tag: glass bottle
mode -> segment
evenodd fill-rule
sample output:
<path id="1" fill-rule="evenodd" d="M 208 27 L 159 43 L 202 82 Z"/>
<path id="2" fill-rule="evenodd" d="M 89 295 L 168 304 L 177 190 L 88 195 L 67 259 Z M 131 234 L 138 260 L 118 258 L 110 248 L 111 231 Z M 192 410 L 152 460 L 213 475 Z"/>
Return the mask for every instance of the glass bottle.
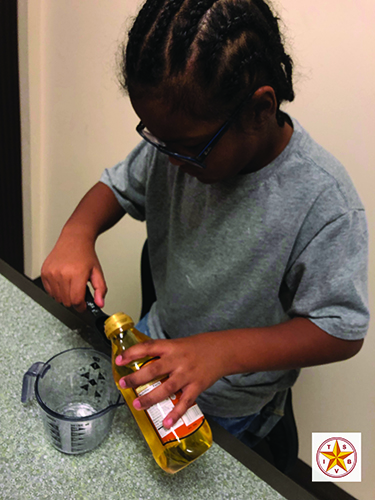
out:
<path id="1" fill-rule="evenodd" d="M 172 474 L 180 470 L 195 460 L 212 446 L 212 433 L 209 425 L 197 404 L 193 404 L 179 421 L 170 429 L 165 429 L 162 424 L 163 420 L 177 402 L 181 394 L 181 391 L 146 410 L 136 410 L 132 404 L 135 398 L 152 390 L 164 382 L 166 377 L 156 379 L 135 389 L 131 388 L 124 389 L 119 386 L 119 379 L 139 369 L 146 364 L 155 360 L 148 356 L 139 360 L 132 362 L 125 366 L 116 365 L 115 360 L 124 350 L 138 343 L 149 341 L 148 337 L 134 328 L 134 324 L 131 318 L 123 313 L 118 313 L 109 317 L 105 322 L 105 334 L 112 343 L 112 365 L 114 380 L 128 405 L 153 454 L 154 458 L 160 467 L 167 472 Z"/>

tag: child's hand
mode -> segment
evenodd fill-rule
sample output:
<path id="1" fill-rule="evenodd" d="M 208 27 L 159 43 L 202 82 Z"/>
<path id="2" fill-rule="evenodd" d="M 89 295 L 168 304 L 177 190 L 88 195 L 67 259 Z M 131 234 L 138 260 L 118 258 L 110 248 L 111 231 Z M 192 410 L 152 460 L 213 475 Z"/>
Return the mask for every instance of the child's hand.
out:
<path id="1" fill-rule="evenodd" d="M 267 327 L 234 329 L 230 330 L 203 333 L 180 339 L 150 341 L 131 347 L 115 360 L 120 366 L 147 356 L 160 358 L 146 365 L 140 370 L 120 379 L 120 387 L 123 381 L 126 387 L 137 387 L 159 377 L 168 376 L 168 380 L 148 394 L 136 399 L 133 404 L 136 409 L 146 409 L 181 389 L 182 393 L 180 401 L 163 421 L 165 428 L 171 427 L 186 411 L 194 402 L 199 394 L 215 383 L 220 378 L 231 374 L 278 370 L 287 370 L 329 363 L 350 358 L 360 350 L 364 339 L 347 341 L 328 334 L 307 318 L 296 317 L 288 321 Z"/>
<path id="2" fill-rule="evenodd" d="M 179 402 L 165 418 L 163 423 L 166 428 L 171 428 L 195 401 L 199 394 L 205 390 L 225 374 L 225 349 L 220 348 L 223 343 L 217 342 L 217 332 L 195 335 L 191 337 L 171 340 L 153 340 L 131 347 L 116 358 L 116 364 L 121 366 L 146 356 L 159 357 L 156 361 L 148 364 L 140 370 L 121 379 L 120 386 L 124 388 L 137 387 L 154 379 L 167 375 L 169 379 L 149 393 L 136 399 L 133 404 L 137 410 L 145 410 L 181 389 L 182 395 Z"/>
<path id="3" fill-rule="evenodd" d="M 54 248 L 45 261 L 42 268 L 41 275 L 43 284 L 46 291 L 57 301 L 64 304 L 67 308 L 73 306 L 77 311 L 81 312 L 86 309 L 85 298 L 86 283 L 90 280 L 95 290 L 95 303 L 100 307 L 104 307 L 104 299 L 107 289 L 102 270 L 94 248 L 94 244 L 81 234 L 72 234 L 62 233 Z"/>
<path id="4" fill-rule="evenodd" d="M 104 299 L 107 289 L 100 263 L 95 251 L 95 241 L 100 234 L 111 227 L 123 217 L 126 212 L 120 205 L 111 189 L 102 182 L 98 182 L 90 189 L 82 199 L 65 225 L 55 246 L 43 265 L 41 274 L 44 287 L 49 294 L 67 307 L 73 306 L 79 312 L 86 310 L 85 295 L 86 285 L 89 280 L 95 291 L 94 298 L 95 302 L 101 309 L 104 305 Z"/>

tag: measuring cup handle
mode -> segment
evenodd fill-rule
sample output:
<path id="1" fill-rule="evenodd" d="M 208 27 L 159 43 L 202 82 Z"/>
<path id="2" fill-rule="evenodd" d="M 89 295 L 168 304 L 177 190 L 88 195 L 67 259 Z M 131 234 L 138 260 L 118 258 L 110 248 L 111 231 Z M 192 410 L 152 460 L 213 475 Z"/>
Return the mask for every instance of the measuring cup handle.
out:
<path id="1" fill-rule="evenodd" d="M 121 393 L 119 391 L 119 395 L 118 398 L 116 402 L 108 406 L 105 411 L 107 412 L 107 411 L 118 408 L 119 407 L 126 405 L 126 403 Z"/>
<path id="2" fill-rule="evenodd" d="M 22 391 L 21 398 L 21 402 L 24 403 L 28 402 L 32 398 L 34 394 L 34 390 L 35 380 L 42 370 L 46 363 L 40 362 L 35 362 L 24 375 L 23 378 Z"/>
<path id="3" fill-rule="evenodd" d="M 117 407 L 122 406 L 126 404 L 125 400 L 122 395 L 121 393 L 120 393 L 117 401 L 114 406 Z"/>

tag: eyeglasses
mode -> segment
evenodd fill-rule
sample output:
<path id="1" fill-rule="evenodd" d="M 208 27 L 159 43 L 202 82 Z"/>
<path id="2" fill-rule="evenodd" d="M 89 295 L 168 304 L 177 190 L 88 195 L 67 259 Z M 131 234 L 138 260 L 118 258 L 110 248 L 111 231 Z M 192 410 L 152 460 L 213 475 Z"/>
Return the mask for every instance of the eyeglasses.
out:
<path id="1" fill-rule="evenodd" d="M 253 90 L 238 106 L 227 120 L 214 135 L 204 147 L 198 155 L 199 156 L 194 157 L 183 155 L 168 149 L 165 143 L 152 134 L 141 121 L 137 126 L 136 130 L 144 140 L 145 140 L 163 153 L 176 159 L 193 165 L 200 168 L 205 169 L 206 165 L 203 163 L 211 151 L 228 129 L 247 102 L 251 100 L 255 92 Z"/>

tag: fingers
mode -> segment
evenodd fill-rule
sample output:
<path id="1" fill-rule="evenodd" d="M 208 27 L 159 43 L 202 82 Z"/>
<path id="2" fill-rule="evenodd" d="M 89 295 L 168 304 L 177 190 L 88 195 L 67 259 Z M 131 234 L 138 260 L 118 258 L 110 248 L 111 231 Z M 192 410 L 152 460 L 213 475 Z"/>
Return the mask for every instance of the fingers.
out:
<path id="1" fill-rule="evenodd" d="M 183 390 L 179 402 L 175 405 L 173 410 L 167 415 L 163 421 L 163 426 L 167 429 L 175 425 L 178 420 L 183 417 L 183 416 L 187 411 L 194 403 L 200 392 L 195 391 L 190 385 L 185 390 Z"/>
<path id="2" fill-rule="evenodd" d="M 52 296 L 56 301 L 61 303 L 67 307 L 74 307 L 78 312 L 82 312 L 86 309 L 85 296 L 86 284 L 90 279 L 95 291 L 95 302 L 100 307 L 104 307 L 104 298 L 107 292 L 107 288 L 101 267 L 95 255 L 90 257 L 80 256 L 64 260 L 60 257 L 55 257 L 52 252 L 43 265 L 41 275 L 44 287 L 48 294 Z"/>
<path id="3" fill-rule="evenodd" d="M 43 275 L 43 273 L 41 273 L 41 278 L 43 285 L 43 286 L 45 290 L 51 297 L 53 296 L 52 289 L 46 276 Z"/>
<path id="4" fill-rule="evenodd" d="M 98 307 L 103 308 L 104 306 L 104 299 L 107 292 L 107 286 L 101 268 L 98 268 L 95 266 L 92 271 L 90 278 L 90 281 L 95 291 L 94 296 L 94 301 Z"/>
<path id="5" fill-rule="evenodd" d="M 68 307 L 72 306 L 72 307 L 79 312 L 82 312 L 86 310 L 85 294 L 87 281 L 84 276 L 80 276 L 75 279 L 72 279 L 66 289 L 64 297 L 66 302 L 62 302 Z M 68 285 L 68 282 L 65 283 Z"/>
<path id="6" fill-rule="evenodd" d="M 55 290 L 55 294 L 54 299 L 63 304 L 64 306 L 69 307 L 72 305 L 70 295 L 71 281 L 70 277 L 67 277 L 56 282 Z"/>
<path id="7" fill-rule="evenodd" d="M 94 266 L 94 267 L 89 278 L 87 278 L 85 274 L 79 274 L 70 280 L 62 281 L 65 288 L 64 295 L 65 301 L 62 302 L 68 307 L 73 306 L 78 312 L 82 312 L 86 310 L 85 294 L 87 282 L 90 280 L 94 288 L 94 301 L 101 309 L 104 305 L 104 297 L 107 292 L 107 288 L 101 268 Z"/>
<path id="8" fill-rule="evenodd" d="M 87 280 L 87 276 L 80 274 L 76 274 L 68 272 L 56 271 L 57 272 L 42 275 L 42 280 L 46 290 L 57 302 L 61 303 L 66 307 L 74 307 L 77 311 L 82 312 L 86 309 L 85 299 L 85 292 Z"/>
<path id="9" fill-rule="evenodd" d="M 182 417 L 190 406 L 194 403 L 201 390 L 192 383 L 184 387 L 185 381 L 175 373 L 159 385 L 148 393 L 140 396 L 134 400 L 133 405 L 136 410 L 145 410 L 175 394 L 180 392 L 180 399 L 172 411 L 164 418 L 164 427 L 168 429 L 176 423 L 178 419 Z M 148 384 L 153 380 L 163 379 L 168 371 L 166 364 L 159 358 L 145 366 L 136 372 L 120 379 L 119 384 L 123 389 L 132 388 L 136 388 L 143 385 Z M 136 359 L 140 359 L 139 355 L 135 354 Z"/>
<path id="10" fill-rule="evenodd" d="M 171 412 L 166 415 L 163 421 L 164 428 L 168 429 L 174 425 L 186 412 L 194 403 L 196 398 L 199 394 L 199 390 L 194 390 L 192 384 L 179 391 L 179 385 L 171 379 L 168 379 L 159 386 L 148 393 L 134 400 L 133 405 L 136 410 L 145 410 L 170 397 L 175 400 L 176 393 L 178 394 L 179 400 Z"/>
<path id="11" fill-rule="evenodd" d="M 118 356 L 115 361 L 116 365 L 123 366 L 143 359 L 158 358 L 147 364 L 140 365 L 138 370 L 120 379 L 119 384 L 123 389 L 136 388 L 142 385 L 150 386 L 152 381 L 164 379 L 161 385 L 144 394 L 137 397 L 133 402 L 134 409 L 144 410 L 164 400 L 175 393 L 179 397 L 173 401 L 174 407 L 165 417 L 163 422 L 165 427 L 170 429 L 194 402 L 198 395 L 209 387 L 223 375 L 221 358 L 217 361 L 207 364 L 207 344 L 211 341 L 211 337 L 207 339 L 207 335 L 202 334 L 187 339 L 159 340 L 151 340 L 131 347 Z"/>
<path id="12" fill-rule="evenodd" d="M 124 351 L 117 357 L 115 361 L 118 366 L 123 366 L 129 364 L 130 362 L 139 360 L 146 357 L 146 356 L 154 358 L 155 357 L 159 357 L 165 352 L 166 344 L 171 341 L 165 340 L 156 340 L 150 339 L 149 341 L 140 343 L 129 348 Z M 146 367 L 149 369 L 152 365 Z M 145 366 L 142 371 L 146 370 Z"/>
<path id="13" fill-rule="evenodd" d="M 120 379 L 119 383 L 121 388 L 135 388 L 148 383 L 153 380 L 165 377 L 168 372 L 167 364 L 162 361 L 161 362 L 159 357 L 148 354 L 152 360 L 145 364 L 140 363 L 135 365 L 138 369 L 137 371 Z M 131 361 L 124 363 L 122 360 L 121 356 L 118 356 L 115 361 L 117 365 L 122 366 L 131 362 Z M 131 357 L 134 357 L 133 361 L 141 360 L 146 355 L 135 355 Z M 133 346 L 132 350 L 139 346 Z"/>

